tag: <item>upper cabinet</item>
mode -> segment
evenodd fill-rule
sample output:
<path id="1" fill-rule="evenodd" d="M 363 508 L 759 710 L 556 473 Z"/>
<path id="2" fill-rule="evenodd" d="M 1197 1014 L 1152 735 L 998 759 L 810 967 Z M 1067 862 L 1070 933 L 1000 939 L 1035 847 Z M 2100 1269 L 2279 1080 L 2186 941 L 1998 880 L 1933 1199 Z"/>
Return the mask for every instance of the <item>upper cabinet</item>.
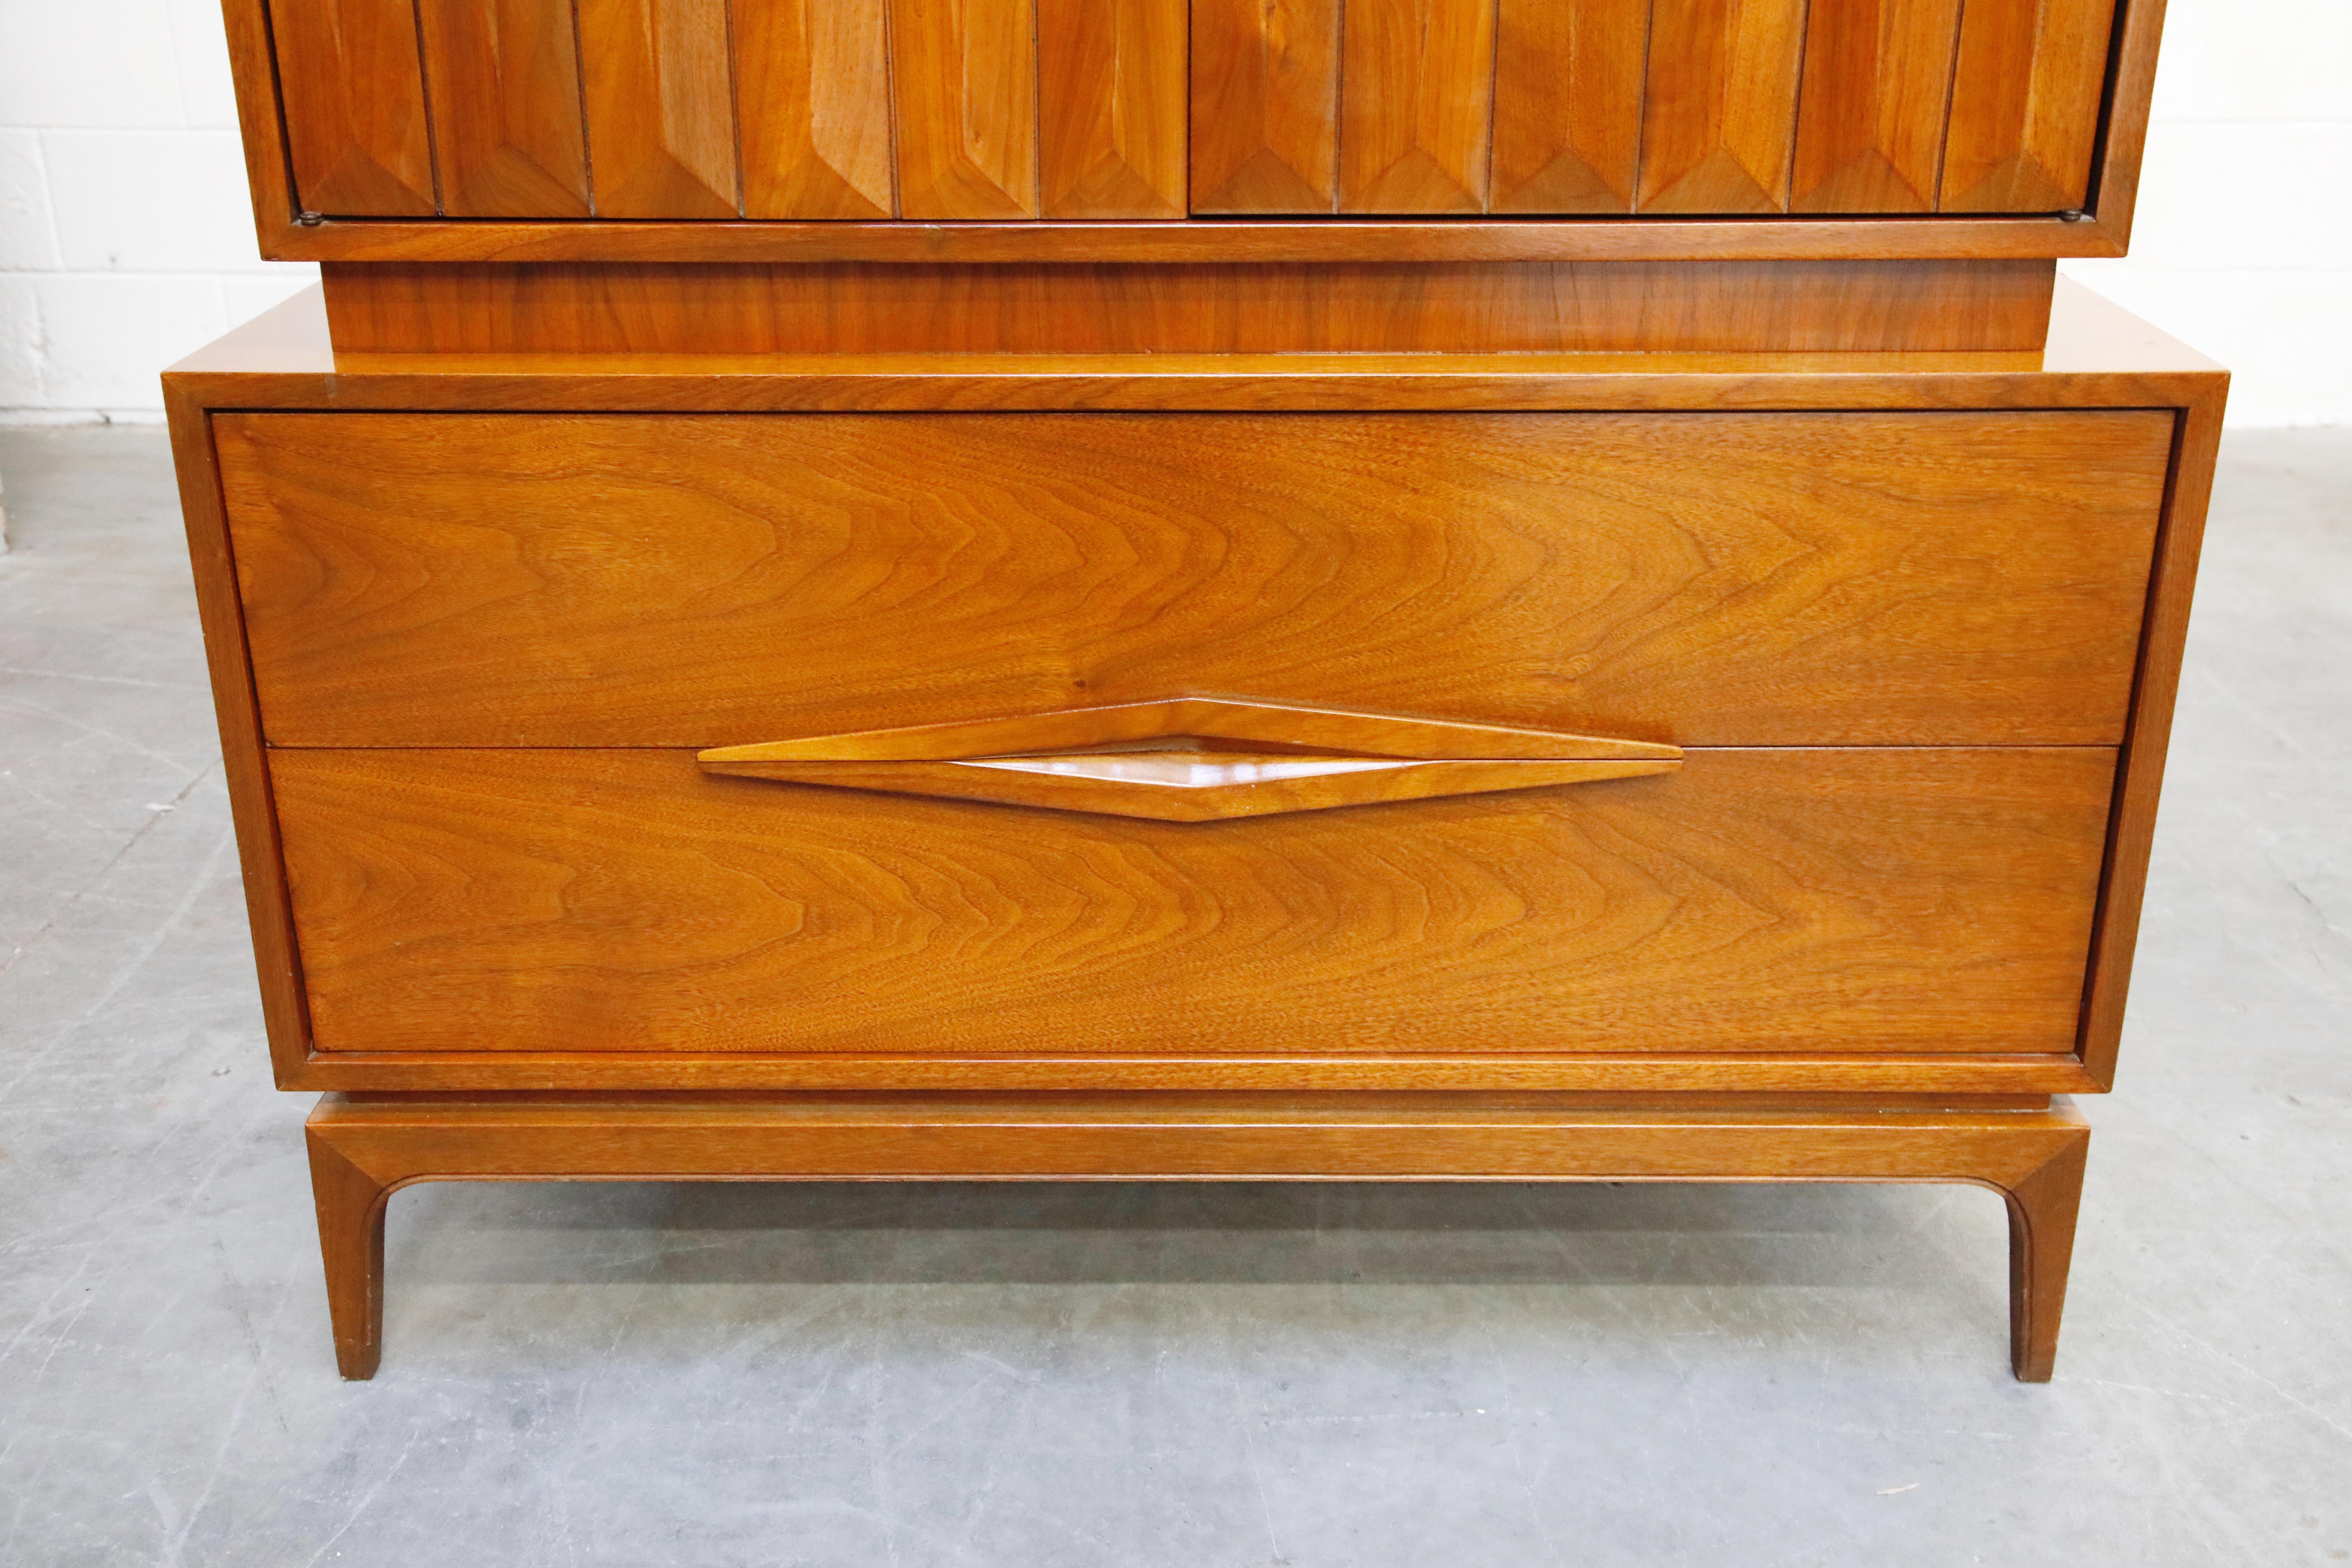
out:
<path id="1" fill-rule="evenodd" d="M 2091 201 L 2117 70 L 2119 0 L 228 0 L 234 38 L 247 10 L 248 124 L 262 89 L 274 95 L 293 208 L 307 219 L 733 219 L 777 222 L 1176 221 L 1196 216 L 1370 218 L 1793 218 L 2070 215 Z"/>

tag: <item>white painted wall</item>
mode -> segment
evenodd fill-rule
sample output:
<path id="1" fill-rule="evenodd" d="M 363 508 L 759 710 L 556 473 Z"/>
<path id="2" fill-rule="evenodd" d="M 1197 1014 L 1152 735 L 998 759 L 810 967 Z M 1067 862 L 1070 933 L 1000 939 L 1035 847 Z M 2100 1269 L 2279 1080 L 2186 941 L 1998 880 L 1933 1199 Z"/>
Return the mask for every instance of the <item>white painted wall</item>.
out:
<path id="1" fill-rule="evenodd" d="M 257 259 L 216 0 L 0 0 L 0 421 L 157 417 L 159 368 L 303 285 L 312 269 Z M 2134 252 L 2127 260 L 2067 263 L 2064 269 L 2236 370 L 2231 417 L 2241 425 L 2352 424 L 2352 5 L 2346 0 L 2171 0 Z"/>

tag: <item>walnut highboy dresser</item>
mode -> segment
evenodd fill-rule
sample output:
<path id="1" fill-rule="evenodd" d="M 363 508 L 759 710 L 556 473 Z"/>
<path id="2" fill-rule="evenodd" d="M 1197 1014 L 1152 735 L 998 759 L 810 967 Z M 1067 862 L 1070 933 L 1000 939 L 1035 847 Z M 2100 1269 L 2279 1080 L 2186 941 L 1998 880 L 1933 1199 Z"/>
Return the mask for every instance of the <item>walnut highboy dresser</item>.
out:
<path id="1" fill-rule="evenodd" d="M 165 379 L 279 1086 L 316 1092 L 311 1162 L 341 1370 L 367 1377 L 380 1356 L 383 1205 L 398 1185 L 436 1179 L 1224 1178 L 1966 1181 L 2008 1195 L 2016 1373 L 2050 1376 L 2088 1135 L 2063 1096 L 2110 1085 L 2226 377 L 2054 275 L 2056 257 L 2120 255 L 2129 231 L 2162 0 L 226 0 L 262 250 L 324 262 L 324 286 L 177 366 Z"/>

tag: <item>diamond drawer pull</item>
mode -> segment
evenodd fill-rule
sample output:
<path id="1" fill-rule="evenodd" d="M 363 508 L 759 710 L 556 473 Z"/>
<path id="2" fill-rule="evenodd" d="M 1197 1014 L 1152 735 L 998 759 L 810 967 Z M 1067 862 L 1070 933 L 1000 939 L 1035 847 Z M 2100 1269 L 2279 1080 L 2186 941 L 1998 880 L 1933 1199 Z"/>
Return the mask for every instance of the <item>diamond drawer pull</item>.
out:
<path id="1" fill-rule="evenodd" d="M 1682 751 L 1670 745 L 1223 699 L 1184 699 L 1064 710 L 1012 718 L 864 731 L 703 751 L 697 760 L 709 773 L 797 783 L 1187 822 L 1508 790 L 1659 773 L 1679 767 Z"/>

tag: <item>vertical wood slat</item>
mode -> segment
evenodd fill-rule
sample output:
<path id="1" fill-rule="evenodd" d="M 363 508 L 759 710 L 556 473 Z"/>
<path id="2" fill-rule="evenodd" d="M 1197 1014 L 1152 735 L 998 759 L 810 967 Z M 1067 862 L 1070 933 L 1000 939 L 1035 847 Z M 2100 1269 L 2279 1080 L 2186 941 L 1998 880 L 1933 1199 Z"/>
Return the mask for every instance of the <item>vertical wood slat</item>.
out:
<path id="1" fill-rule="evenodd" d="M 298 201 L 303 209 L 339 216 L 433 216 L 437 205 L 413 0 L 271 0 L 270 17 Z"/>
<path id="2" fill-rule="evenodd" d="M 1340 0 L 1192 0 L 1191 208 L 1202 214 L 1328 213 L 1336 205 Z"/>
<path id="3" fill-rule="evenodd" d="M 1961 24 L 1939 205 L 1945 213 L 2054 212 L 2078 209 L 2086 200 L 2116 0 L 1968 0 Z"/>
<path id="4" fill-rule="evenodd" d="M 893 216 L 889 88 L 884 0 L 738 0 L 734 19 L 745 216 L 769 219 L 875 219 Z"/>
<path id="5" fill-rule="evenodd" d="M 1187 0 L 1037 0 L 1041 205 L 1045 216 L 1073 219 L 1181 218 L 1186 210 Z"/>
<path id="6" fill-rule="evenodd" d="M 738 170 L 727 0 L 577 0 L 580 39 L 585 68 L 588 132 L 595 212 L 599 216 L 631 218 L 715 218 L 737 216 Z"/>
<path id="7" fill-rule="evenodd" d="M 1934 211 L 1962 0 L 1811 0 L 1790 206 L 1792 211 L 1827 213 L 1918 213 Z"/>
<path id="8" fill-rule="evenodd" d="M 1339 208 L 1347 213 L 1478 213 L 1486 207 L 1488 180 L 1488 139 L 1494 98 L 1496 0 L 1346 0 L 1343 21 Z"/>
<path id="9" fill-rule="evenodd" d="M 1639 150 L 1651 0 L 1498 0 L 1490 210 L 1500 213 L 1627 213 L 1633 208 Z"/>
<path id="10" fill-rule="evenodd" d="M 439 163 L 445 212 L 450 216 L 584 217 L 591 213 L 572 0 L 418 0 L 434 142 Z"/>
<path id="11" fill-rule="evenodd" d="M 1806 0 L 1655 0 L 1652 23 L 1638 210 L 1646 213 L 1758 214 L 1787 210 Z"/>
<path id="12" fill-rule="evenodd" d="M 1004 219 L 1037 216 L 1037 89 L 1034 0 L 890 0 L 890 47 L 900 212 L 908 218 Z"/>

